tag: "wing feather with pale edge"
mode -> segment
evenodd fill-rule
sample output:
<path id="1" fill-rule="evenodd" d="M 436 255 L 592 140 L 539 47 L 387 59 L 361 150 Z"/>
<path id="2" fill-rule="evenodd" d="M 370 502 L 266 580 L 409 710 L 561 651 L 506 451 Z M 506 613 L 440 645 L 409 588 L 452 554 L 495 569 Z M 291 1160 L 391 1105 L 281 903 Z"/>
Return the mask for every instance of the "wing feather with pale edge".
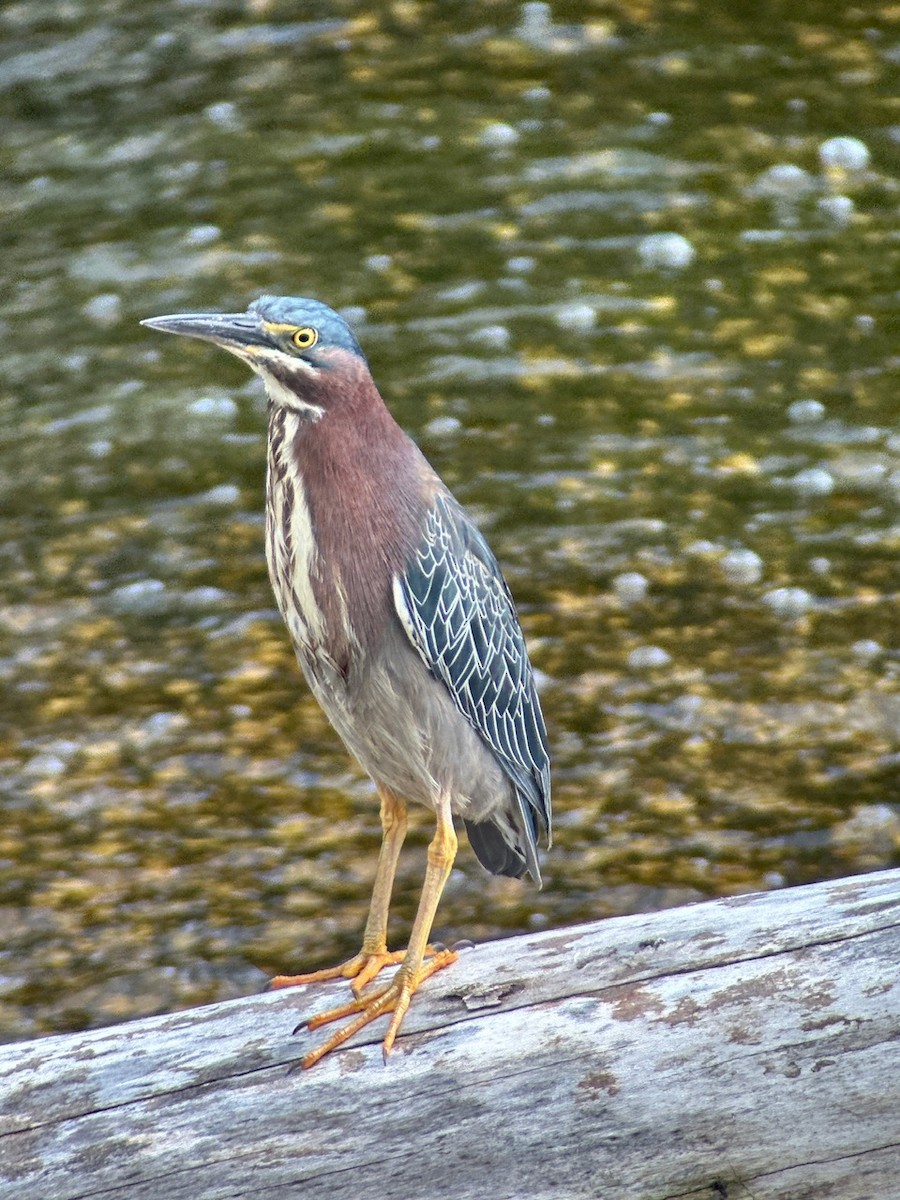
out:
<path id="1" fill-rule="evenodd" d="M 444 683 L 464 717 L 490 747 L 517 790 L 528 869 L 539 879 L 535 846 L 539 823 L 550 837 L 550 778 L 546 731 L 523 636 L 508 587 L 484 538 L 452 497 L 439 492 L 427 518 L 423 536 L 404 573 L 395 579 L 395 604 L 406 633 L 432 674 Z"/>

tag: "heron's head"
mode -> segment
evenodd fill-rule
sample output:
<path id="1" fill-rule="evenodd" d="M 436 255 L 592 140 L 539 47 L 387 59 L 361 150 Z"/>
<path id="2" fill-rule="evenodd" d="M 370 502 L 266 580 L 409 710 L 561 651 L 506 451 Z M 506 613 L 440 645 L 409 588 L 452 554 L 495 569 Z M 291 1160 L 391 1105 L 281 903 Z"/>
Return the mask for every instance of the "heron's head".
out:
<path id="1" fill-rule="evenodd" d="M 368 366 L 357 341 L 345 319 L 325 304 L 308 298 L 263 296 L 253 302 L 244 314 L 191 313 L 149 318 L 141 322 L 146 327 L 211 342 L 240 358 L 263 379 L 271 403 L 311 416 L 319 416 L 330 406 L 329 399 L 346 396 L 349 383 L 368 376 Z"/>

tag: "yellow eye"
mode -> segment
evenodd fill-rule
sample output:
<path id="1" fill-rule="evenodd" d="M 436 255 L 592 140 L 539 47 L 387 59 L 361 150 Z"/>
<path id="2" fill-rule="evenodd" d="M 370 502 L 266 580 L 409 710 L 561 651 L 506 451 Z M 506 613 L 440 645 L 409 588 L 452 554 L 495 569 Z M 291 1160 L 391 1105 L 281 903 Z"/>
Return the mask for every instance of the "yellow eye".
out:
<path id="1" fill-rule="evenodd" d="M 296 330 L 291 336 L 291 341 L 298 349 L 307 350 L 314 346 L 318 340 L 318 334 L 316 330 L 310 327 L 303 327 Z"/>

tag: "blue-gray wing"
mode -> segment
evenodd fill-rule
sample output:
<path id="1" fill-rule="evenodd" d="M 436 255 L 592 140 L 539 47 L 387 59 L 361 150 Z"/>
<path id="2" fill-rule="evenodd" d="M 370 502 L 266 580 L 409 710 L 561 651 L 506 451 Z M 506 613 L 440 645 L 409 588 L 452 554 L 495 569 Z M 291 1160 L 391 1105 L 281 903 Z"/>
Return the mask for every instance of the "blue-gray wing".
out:
<path id="1" fill-rule="evenodd" d="M 445 684 L 462 714 L 489 746 L 516 789 L 520 820 L 516 821 L 526 862 L 516 872 L 487 864 L 470 833 L 470 840 L 484 863 L 499 873 L 521 874 L 525 866 L 539 882 L 536 847 L 539 826 L 550 834 L 550 782 L 547 737 L 531 666 L 511 595 L 489 546 L 463 510 L 449 494 L 439 492 L 427 517 L 424 533 L 403 574 L 396 578 L 395 597 L 398 614 L 412 643 L 434 676 Z"/>

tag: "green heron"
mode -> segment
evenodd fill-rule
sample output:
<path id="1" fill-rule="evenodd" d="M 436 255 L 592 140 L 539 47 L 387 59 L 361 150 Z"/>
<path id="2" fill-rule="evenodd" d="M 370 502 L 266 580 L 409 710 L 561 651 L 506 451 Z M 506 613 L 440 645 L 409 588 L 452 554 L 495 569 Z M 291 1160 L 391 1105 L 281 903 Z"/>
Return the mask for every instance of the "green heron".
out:
<path id="1" fill-rule="evenodd" d="M 381 1014 L 392 1013 L 383 1048 L 389 1054 L 413 993 L 425 979 L 457 958 L 455 951 L 428 944 L 435 913 L 458 848 L 452 817 L 461 816 L 477 859 L 493 874 L 541 880 L 536 847 L 541 832 L 550 838 L 550 780 L 546 733 L 531 666 L 509 589 L 484 538 L 416 446 L 389 414 L 350 327 L 335 311 L 315 300 L 263 296 L 243 314 L 186 314 L 144 320 L 153 329 L 208 341 L 236 355 L 263 379 L 268 399 L 266 557 L 275 597 L 309 686 L 348 749 L 374 780 L 379 795 L 383 837 L 361 951 L 345 964 L 307 974 L 274 978 L 275 988 L 343 977 L 352 980 L 353 1001 L 311 1019 L 309 1029 L 340 1018 L 352 1018 L 302 1061 L 307 1068 Z M 435 811 L 437 830 L 428 850 L 425 879 L 407 949 L 389 953 L 386 938 L 390 897 L 406 825 L 406 802 L 420 802 Z M 400 963 L 389 985 L 368 987 L 386 965 Z"/>

